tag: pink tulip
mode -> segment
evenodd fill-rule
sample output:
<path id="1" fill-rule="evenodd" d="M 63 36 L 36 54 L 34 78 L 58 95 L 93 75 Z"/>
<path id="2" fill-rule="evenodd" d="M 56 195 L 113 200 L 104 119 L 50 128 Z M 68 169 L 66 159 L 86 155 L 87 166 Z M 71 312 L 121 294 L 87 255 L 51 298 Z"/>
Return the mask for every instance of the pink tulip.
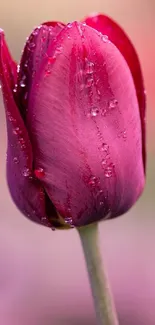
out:
<path id="1" fill-rule="evenodd" d="M 32 220 L 50 227 L 62 227 L 83 226 L 102 219 L 116 217 L 126 212 L 136 201 L 143 190 L 145 179 L 145 94 L 139 60 L 132 44 L 124 32 L 114 21 L 103 15 L 98 15 L 86 18 L 83 22 L 74 22 L 67 25 L 56 22 L 45 23 L 36 28 L 27 40 L 18 67 L 12 59 L 5 41 L 3 31 L 0 32 L 0 76 L 6 112 L 8 139 L 7 164 L 7 179 L 11 195 L 18 208 L 28 217 Z"/>

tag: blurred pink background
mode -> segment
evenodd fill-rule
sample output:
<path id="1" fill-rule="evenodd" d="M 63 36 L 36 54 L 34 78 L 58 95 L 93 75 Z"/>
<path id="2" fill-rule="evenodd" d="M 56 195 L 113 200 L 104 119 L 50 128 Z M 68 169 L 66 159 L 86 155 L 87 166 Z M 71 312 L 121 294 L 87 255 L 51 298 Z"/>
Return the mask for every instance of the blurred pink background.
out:
<path id="1" fill-rule="evenodd" d="M 148 149 L 147 182 L 145 192 L 132 210 L 127 214 L 113 221 L 108 221 L 100 223 L 100 244 L 104 261 L 107 267 L 119 317 L 120 325 L 155 325 L 155 200 L 154 196 L 155 184 L 155 91 L 154 87 L 155 73 L 155 65 L 154 61 L 155 53 L 155 0 L 145 0 L 84 0 L 79 0 L 75 2 L 70 0 L 48 0 L 41 2 L 29 0 L 23 1 L 16 0 L 12 2 L 6 0 L 0 2 L 0 25 L 5 31 L 6 37 L 14 57 L 18 60 L 26 38 L 34 26 L 48 20 L 61 20 L 67 22 L 79 19 L 91 12 L 104 12 L 120 23 L 129 35 L 136 47 L 142 64 L 148 98 L 147 127 L 147 145 Z M 1 170 L 0 177 L 0 325 L 77 325 L 96 324 L 92 300 L 80 242 L 76 230 L 53 232 L 49 229 L 34 224 L 21 215 L 12 202 L 8 191 L 5 177 L 6 135 L 4 112 L 2 97 L 0 97 L 0 166 Z"/>

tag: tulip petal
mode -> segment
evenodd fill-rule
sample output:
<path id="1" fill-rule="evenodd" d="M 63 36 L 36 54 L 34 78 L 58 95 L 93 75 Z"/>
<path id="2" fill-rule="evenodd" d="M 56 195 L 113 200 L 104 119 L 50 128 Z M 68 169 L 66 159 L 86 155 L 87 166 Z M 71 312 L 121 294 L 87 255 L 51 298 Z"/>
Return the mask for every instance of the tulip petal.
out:
<path id="1" fill-rule="evenodd" d="M 72 223 L 76 226 L 84 225 L 108 217 L 115 217 L 127 211 L 139 197 L 144 185 L 144 177 L 142 152 L 140 116 L 136 93 L 132 77 L 127 64 L 120 52 L 112 43 L 106 40 L 94 29 L 75 22 L 64 28 L 57 38 L 57 42 L 48 49 L 49 58 L 45 58 L 40 69 L 36 75 L 32 85 L 26 122 L 29 132 L 34 154 L 34 168 L 42 168 L 44 175 L 42 182 L 50 198 L 57 210 L 68 223 Z M 56 59 L 50 63 L 49 73 L 47 75 L 47 67 L 51 57 Z"/>
<path id="2" fill-rule="evenodd" d="M 54 27 L 62 29 L 64 26 L 65 28 L 65 24 L 61 22 L 55 21 L 48 21 L 41 24 L 44 25 L 45 25 L 49 27 Z"/>
<path id="3" fill-rule="evenodd" d="M 14 64 L 10 55 L 5 41 L 3 32 L 0 32 L 0 79 L 2 84 L 2 88 L 5 108 L 6 110 L 6 115 L 8 138 L 7 163 L 7 175 L 8 185 L 13 199 L 18 208 L 28 217 L 34 221 L 41 223 L 43 219 L 43 222 L 45 225 L 49 225 L 49 221 L 46 217 L 45 209 L 44 196 L 44 192 L 38 181 L 33 178 L 32 169 L 33 158 L 32 155 L 32 149 L 28 134 L 13 97 L 12 88 L 13 77 L 11 71 L 11 65 L 13 68 Z"/>
<path id="4" fill-rule="evenodd" d="M 103 34 L 103 35 L 108 36 L 109 40 L 117 47 L 124 57 L 130 69 L 135 85 L 139 106 L 141 120 L 142 134 L 142 144 L 143 142 L 142 150 L 143 154 L 144 170 L 146 163 L 146 158 L 145 137 L 146 139 L 145 130 L 146 126 L 145 125 L 146 102 L 146 98 L 141 68 L 138 56 L 134 47 L 130 40 L 122 28 L 114 21 L 110 18 L 101 14 L 97 14 L 87 17 L 84 21 L 87 25 L 95 29 Z"/>
<path id="5" fill-rule="evenodd" d="M 7 46 L 5 41 L 3 41 L 3 51 L 5 58 L 5 62 L 6 66 L 4 68 L 6 69 L 7 73 L 7 77 L 10 88 L 13 89 L 17 79 L 17 64 L 13 60 Z M 0 29 L 0 38 L 2 42 L 3 36 L 4 38 L 4 33 L 2 29 Z"/>
<path id="6" fill-rule="evenodd" d="M 32 81 L 36 73 L 39 68 L 43 58 L 46 56 L 47 49 L 58 33 L 62 30 L 63 26 L 61 23 L 52 22 L 48 22 L 34 29 L 27 41 L 24 48 L 20 64 L 20 69 L 18 75 L 17 85 L 16 90 L 16 99 L 17 105 L 24 120 L 25 120 L 25 116 L 28 103 L 30 89 L 31 87 Z"/>

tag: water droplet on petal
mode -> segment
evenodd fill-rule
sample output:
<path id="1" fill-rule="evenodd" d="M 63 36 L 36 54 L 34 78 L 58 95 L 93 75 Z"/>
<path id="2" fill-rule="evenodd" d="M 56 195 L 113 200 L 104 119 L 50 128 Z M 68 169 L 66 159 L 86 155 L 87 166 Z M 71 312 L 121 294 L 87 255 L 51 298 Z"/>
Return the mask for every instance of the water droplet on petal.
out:
<path id="1" fill-rule="evenodd" d="M 22 81 L 21 79 L 20 83 L 20 87 L 24 88 L 26 85 L 23 79 Z"/>
<path id="2" fill-rule="evenodd" d="M 109 109 L 113 109 L 116 108 L 116 107 L 118 103 L 119 102 L 115 99 L 112 99 L 109 103 Z"/>
<path id="3" fill-rule="evenodd" d="M 36 46 L 37 45 L 33 42 L 29 42 L 29 46 L 28 44 L 30 50 L 34 49 Z M 34 33 L 34 35 L 35 35 L 35 34 Z"/>
<path id="4" fill-rule="evenodd" d="M 127 133 L 125 129 L 123 132 L 123 138 L 125 141 L 127 137 Z"/>
<path id="5" fill-rule="evenodd" d="M 28 61 L 25 61 L 24 66 L 26 69 L 28 66 Z"/>
<path id="6" fill-rule="evenodd" d="M 113 176 L 114 174 L 114 164 L 111 163 L 110 165 L 106 167 L 104 173 L 105 177 L 109 178 Z"/>
<path id="7" fill-rule="evenodd" d="M 13 158 L 14 163 L 19 163 L 19 159 L 16 157 Z"/>
<path id="8" fill-rule="evenodd" d="M 40 168 L 34 170 L 34 173 L 37 179 L 38 177 L 39 179 L 44 177 L 45 175 L 44 169 L 40 167 Z"/>
<path id="9" fill-rule="evenodd" d="M 15 84 L 13 91 L 15 94 L 17 91 L 17 84 Z"/>
<path id="10" fill-rule="evenodd" d="M 126 130 L 121 131 L 118 135 L 118 138 L 123 138 L 123 139 L 125 142 L 127 138 L 127 134 Z"/>
<path id="11" fill-rule="evenodd" d="M 96 177 L 95 176 L 91 176 L 88 183 L 91 187 L 96 187 L 96 186 L 98 182 Z"/>
<path id="12" fill-rule="evenodd" d="M 2 86 L 0 83 L 0 88 L 1 90 Z"/>
<path id="13" fill-rule="evenodd" d="M 25 149 L 26 147 L 25 141 L 24 138 L 21 137 L 19 140 L 20 146 L 21 144 L 21 149 Z"/>
<path id="14" fill-rule="evenodd" d="M 61 54 L 63 51 L 63 47 L 62 46 L 58 46 L 55 51 L 53 57 L 53 59 L 55 59 L 57 55 Z"/>
<path id="15" fill-rule="evenodd" d="M 22 132 L 19 127 L 17 127 L 13 130 L 13 134 L 17 135 L 22 133 Z"/>
<path id="16" fill-rule="evenodd" d="M 46 216 L 42 216 L 41 219 L 41 220 L 43 223 L 47 221 L 47 217 Z"/>
<path id="17" fill-rule="evenodd" d="M 24 168 L 23 173 L 24 178 L 25 177 L 29 177 L 31 174 L 30 169 L 28 168 Z"/>
<path id="18" fill-rule="evenodd" d="M 87 88 L 89 88 L 93 85 L 94 81 L 93 76 L 92 78 L 91 76 L 87 78 L 85 86 Z"/>
<path id="19" fill-rule="evenodd" d="M 90 114 L 92 117 L 96 117 L 97 116 L 99 112 L 99 108 L 97 107 L 92 107 L 90 111 Z"/>
<path id="20" fill-rule="evenodd" d="M 105 159 L 103 159 L 101 163 L 103 169 L 104 167 L 105 169 L 106 163 L 107 165 L 107 160 Z"/>
<path id="21" fill-rule="evenodd" d="M 108 144 L 104 143 L 102 143 L 101 147 L 101 151 L 107 153 L 109 152 L 109 148 Z"/>
<path id="22" fill-rule="evenodd" d="M 72 228 L 74 228 L 73 221 L 72 217 L 65 217 L 65 223 L 67 224 Z"/>
<path id="23" fill-rule="evenodd" d="M 16 119 L 12 117 L 12 116 L 8 114 L 8 118 L 10 122 L 16 122 Z"/>
<path id="24" fill-rule="evenodd" d="M 72 28 L 72 23 L 68 23 L 67 26 L 68 28 Z"/>
<path id="25" fill-rule="evenodd" d="M 106 43 L 109 42 L 109 39 L 107 35 L 103 35 L 101 34 L 102 41 Z"/>
<path id="26" fill-rule="evenodd" d="M 86 65 L 85 70 L 87 74 L 92 74 L 94 71 L 94 63 L 90 61 L 86 58 L 85 59 L 85 63 Z"/>
<path id="27" fill-rule="evenodd" d="M 17 73 L 19 73 L 20 69 L 20 65 L 17 65 Z"/>

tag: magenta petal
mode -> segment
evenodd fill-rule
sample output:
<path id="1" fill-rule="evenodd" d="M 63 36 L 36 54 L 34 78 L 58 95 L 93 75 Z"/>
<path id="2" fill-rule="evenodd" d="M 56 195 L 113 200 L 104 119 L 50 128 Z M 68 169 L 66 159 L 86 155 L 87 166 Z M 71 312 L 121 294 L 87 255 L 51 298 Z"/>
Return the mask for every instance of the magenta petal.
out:
<path id="1" fill-rule="evenodd" d="M 51 200 L 60 214 L 70 223 L 73 217 L 73 224 L 79 226 L 93 222 L 108 216 L 115 217 L 127 211 L 139 197 L 144 185 L 144 175 L 142 154 L 141 129 L 138 103 L 134 83 L 128 65 L 119 51 L 112 43 L 106 40 L 92 28 L 77 23 L 71 23 L 58 35 L 56 44 L 49 47 L 48 56 L 56 59 L 50 63 L 49 73 L 47 75 L 47 67 L 49 63 L 49 57 L 43 60 L 41 69 L 36 76 L 31 91 L 27 116 L 27 123 L 34 153 L 34 165 L 36 169 L 42 168 L 44 171 L 43 184 Z M 36 84 L 39 78 L 39 85 Z"/>
<path id="2" fill-rule="evenodd" d="M 104 15 L 99 14 L 85 18 L 85 23 L 103 34 L 108 36 L 110 41 L 118 48 L 124 57 L 130 69 L 135 85 L 139 106 L 141 120 L 142 134 L 142 142 L 143 144 L 142 149 L 143 153 L 144 169 L 145 167 L 146 158 L 145 149 L 145 123 L 146 99 L 143 80 L 140 63 L 137 54 L 133 45 L 128 37 L 121 27 L 114 21 L 110 18 Z"/>
<path id="3" fill-rule="evenodd" d="M 64 23 L 56 21 L 48 21 L 46 22 L 45 22 L 41 25 L 45 25 L 51 27 L 55 27 L 59 28 L 59 26 L 61 30 L 63 26 L 64 28 L 65 24 Z"/>
<path id="4" fill-rule="evenodd" d="M 16 90 L 16 101 L 23 119 L 25 120 L 25 116 L 29 98 L 29 94 L 31 87 L 32 81 L 36 73 L 39 68 L 43 58 L 46 56 L 47 50 L 52 41 L 54 40 L 58 33 L 62 30 L 63 26 L 61 23 L 51 22 L 50 23 L 46 23 L 34 29 L 27 41 L 24 48 L 20 64 L 20 69 L 18 75 L 17 85 Z"/>
<path id="5" fill-rule="evenodd" d="M 0 43 L 2 47 L 3 45 L 3 54 L 5 57 L 5 64 L 4 68 L 7 74 L 7 79 L 9 86 L 11 88 L 11 92 L 12 91 L 16 83 L 17 79 L 17 65 L 13 59 L 12 58 L 5 41 L 4 38 L 4 33 L 2 29 L 0 29 Z M 0 73 L 2 73 L 1 70 Z"/>
<path id="6" fill-rule="evenodd" d="M 0 32 L 0 79 L 2 84 L 2 88 L 5 107 L 6 111 L 6 115 L 8 138 L 7 163 L 7 175 L 8 185 L 13 199 L 18 208 L 27 216 L 31 219 L 37 222 L 42 222 L 42 218 L 47 216 L 45 214 L 44 199 L 44 194 L 43 190 L 37 181 L 32 178 L 32 150 L 30 141 L 22 119 L 20 115 L 17 107 L 14 100 L 12 91 L 11 87 L 10 76 L 10 66 L 13 65 L 12 60 L 10 55 L 4 38 L 4 34 Z M 48 226 L 48 222 L 45 217 L 44 224 Z"/>

